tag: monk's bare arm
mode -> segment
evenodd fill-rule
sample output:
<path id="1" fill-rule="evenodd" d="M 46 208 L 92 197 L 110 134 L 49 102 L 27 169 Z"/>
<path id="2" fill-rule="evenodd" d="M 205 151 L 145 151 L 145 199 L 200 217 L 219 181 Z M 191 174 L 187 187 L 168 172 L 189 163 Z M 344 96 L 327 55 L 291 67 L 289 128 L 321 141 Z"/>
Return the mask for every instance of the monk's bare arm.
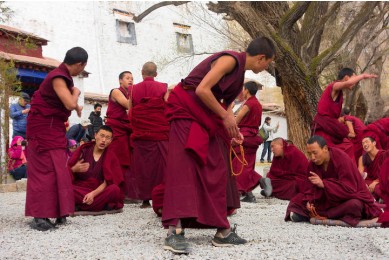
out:
<path id="1" fill-rule="evenodd" d="M 374 74 L 370 74 L 365 73 L 352 77 L 346 81 L 341 81 L 334 83 L 332 92 L 336 91 L 336 92 L 341 90 L 344 89 L 348 89 L 357 83 L 361 80 L 366 79 L 375 78 L 378 76 Z"/>
<path id="2" fill-rule="evenodd" d="M 238 113 L 236 117 L 236 123 L 239 124 L 243 118 L 247 115 L 250 110 L 248 106 L 246 105 L 244 105 L 240 111 Z"/>
<path id="3" fill-rule="evenodd" d="M 347 128 L 348 126 L 349 132 L 348 137 L 353 138 L 356 136 L 353 125 L 351 121 L 345 121 Z"/>
<path id="4" fill-rule="evenodd" d="M 228 132 L 231 138 L 234 137 L 239 138 L 239 133 L 233 113 L 225 110 L 218 102 L 213 94 L 211 90 L 219 81 L 223 76 L 229 73 L 234 69 L 236 65 L 236 61 L 233 57 L 229 56 L 222 56 L 214 62 L 211 69 L 203 79 L 199 85 L 196 89 L 196 93 L 206 106 L 214 112 L 218 116 L 223 120 L 224 125 Z"/>
<path id="5" fill-rule="evenodd" d="M 363 178 L 364 172 L 364 168 L 363 164 L 362 157 L 361 155 L 358 160 L 358 169 L 362 176 Z"/>
<path id="6" fill-rule="evenodd" d="M 119 89 L 115 89 L 112 91 L 111 98 L 116 102 L 117 102 L 123 107 L 127 110 L 128 110 L 130 105 L 128 100 Z"/>
<path id="7" fill-rule="evenodd" d="M 54 78 L 52 82 L 53 88 L 55 92 L 67 110 L 73 110 L 77 108 L 78 106 L 78 98 L 80 94 L 81 93 L 79 89 L 75 87 L 72 88 L 72 91 L 69 90 L 64 79 L 60 78 Z"/>

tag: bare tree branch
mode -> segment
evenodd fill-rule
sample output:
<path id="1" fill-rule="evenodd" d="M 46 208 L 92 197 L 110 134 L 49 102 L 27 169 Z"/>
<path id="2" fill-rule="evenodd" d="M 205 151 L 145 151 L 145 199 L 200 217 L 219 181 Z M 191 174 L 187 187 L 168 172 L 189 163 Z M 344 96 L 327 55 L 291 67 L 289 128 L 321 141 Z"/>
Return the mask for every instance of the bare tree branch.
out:
<path id="1" fill-rule="evenodd" d="M 380 2 L 366 2 L 362 7 L 354 19 L 349 25 L 347 29 L 346 29 L 338 40 L 330 47 L 325 50 L 313 59 L 311 65 L 311 71 L 316 71 L 316 73 L 319 73 L 331 62 L 332 58 L 341 47 L 346 43 L 351 41 L 360 29 L 369 19 L 374 9 L 378 4 Z"/>
<path id="2" fill-rule="evenodd" d="M 281 19 L 280 24 L 280 31 L 282 36 L 287 36 L 287 38 L 290 38 L 290 32 L 292 28 L 295 24 L 304 14 L 308 8 L 310 6 L 311 2 L 306 1 L 304 2 L 296 2 L 293 6 L 293 7 L 288 10 Z"/>
<path id="3" fill-rule="evenodd" d="M 133 17 L 133 20 L 138 23 L 142 21 L 145 17 L 157 9 L 165 6 L 172 5 L 177 6 L 185 4 L 191 1 L 163 1 L 153 5 L 140 14 L 136 16 Z"/>

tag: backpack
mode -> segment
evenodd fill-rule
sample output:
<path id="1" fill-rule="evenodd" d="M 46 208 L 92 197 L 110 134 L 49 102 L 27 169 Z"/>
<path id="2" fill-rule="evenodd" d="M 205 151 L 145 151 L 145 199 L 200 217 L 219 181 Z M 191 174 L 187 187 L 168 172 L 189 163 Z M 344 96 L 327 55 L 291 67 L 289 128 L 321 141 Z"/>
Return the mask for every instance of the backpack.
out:
<path id="1" fill-rule="evenodd" d="M 263 126 L 262 124 L 262 126 L 259 130 L 258 135 L 264 140 L 262 141 L 266 141 L 269 137 L 269 135 L 268 131 L 265 130 Z"/>

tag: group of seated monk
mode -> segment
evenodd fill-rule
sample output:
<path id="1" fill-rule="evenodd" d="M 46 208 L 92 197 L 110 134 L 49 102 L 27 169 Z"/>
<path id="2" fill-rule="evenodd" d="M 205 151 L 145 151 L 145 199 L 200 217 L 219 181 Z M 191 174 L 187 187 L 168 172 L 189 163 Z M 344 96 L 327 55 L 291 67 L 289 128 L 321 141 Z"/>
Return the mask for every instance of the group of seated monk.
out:
<path id="1" fill-rule="evenodd" d="M 356 226 L 363 218 L 372 222 L 382 222 L 387 223 L 382 214 L 382 210 L 376 202 L 370 191 L 375 190 L 377 185 L 373 187 L 367 186 L 360 173 L 355 165 L 346 153 L 337 148 L 327 146 L 326 140 L 320 136 L 312 136 L 307 143 L 307 150 L 310 161 L 308 165 L 308 170 L 309 176 L 303 191 L 292 198 L 287 208 L 285 219 L 286 221 L 290 220 L 296 222 L 308 221 L 314 219 L 333 219 L 340 220 L 350 226 Z"/>

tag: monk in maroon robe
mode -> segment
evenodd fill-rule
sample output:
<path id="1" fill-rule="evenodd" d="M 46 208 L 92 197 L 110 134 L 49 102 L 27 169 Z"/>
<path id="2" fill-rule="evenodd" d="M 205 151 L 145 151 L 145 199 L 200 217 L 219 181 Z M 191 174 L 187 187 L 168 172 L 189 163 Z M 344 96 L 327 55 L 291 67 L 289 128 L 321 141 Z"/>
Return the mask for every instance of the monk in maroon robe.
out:
<path id="1" fill-rule="evenodd" d="M 167 164 L 164 202 L 162 216 L 163 225 L 169 228 L 168 236 L 165 240 L 164 249 L 170 250 L 176 253 L 188 253 L 188 244 L 181 228 L 190 227 L 217 228 L 217 232 L 212 242 L 216 246 L 227 246 L 247 243 L 235 233 L 235 229 L 231 230 L 227 217 L 226 207 L 235 208 L 239 207 L 239 195 L 236 189 L 236 183 L 231 177 L 229 155 L 230 143 L 232 139 L 242 144 L 243 138 L 239 131 L 230 105 L 242 90 L 245 70 L 252 70 L 255 74 L 266 69 L 274 57 L 275 49 L 273 44 L 268 38 L 256 38 L 249 46 L 246 52 L 239 53 L 231 51 L 219 52 L 207 58 L 194 68 L 190 74 L 177 85 L 170 94 L 167 105 L 167 116 L 170 122 L 169 149 Z"/>
<path id="2" fill-rule="evenodd" d="M 351 141 L 353 144 L 354 156 L 357 163 L 359 159 L 359 158 L 362 154 L 363 151 L 362 146 L 363 133 L 366 128 L 365 124 L 358 118 L 357 117 L 346 114 L 342 115 L 344 116 L 339 117 L 339 122 L 344 124 L 347 126 L 349 133 L 348 132 L 348 137 Z M 345 111 L 349 113 L 349 109 L 347 108 L 342 110 Z"/>
<path id="3" fill-rule="evenodd" d="M 365 130 L 363 132 L 363 137 L 372 137 L 376 142 L 377 148 L 380 149 L 385 150 L 389 150 L 389 118 L 382 118 L 380 119 L 375 121 L 368 125 L 367 126 Z"/>
<path id="4" fill-rule="evenodd" d="M 262 86 L 252 81 L 244 83 L 243 92 L 243 97 L 246 101 L 242 106 L 237 115 L 236 120 L 241 133 L 244 137 L 243 147 L 245 160 L 247 161 L 247 165 L 242 165 L 242 156 L 238 145 L 234 148 L 237 155 L 232 162 L 234 173 L 241 173 L 236 176 L 236 181 L 239 192 L 245 196 L 241 201 L 248 202 L 255 202 L 256 199 L 252 192 L 260 183 L 264 189 L 267 184 L 260 174 L 255 171 L 255 167 L 256 153 L 259 146 L 263 141 L 259 135 L 258 137 L 258 130 L 261 123 L 262 107 L 255 95 Z M 270 181 L 268 178 L 268 184 Z"/>
<path id="5" fill-rule="evenodd" d="M 386 206 L 384 209 L 384 213 L 379 217 L 378 222 L 382 223 L 381 227 L 389 227 L 389 176 L 389 159 L 387 158 L 386 158 L 383 163 L 381 167 L 381 170 L 379 178 L 381 193 L 382 198 Z"/>
<path id="6" fill-rule="evenodd" d="M 97 131 L 94 138 L 96 142 L 88 142 L 77 149 L 67 163 L 73 177 L 73 184 L 75 203 L 76 209 L 84 211 L 97 211 L 119 209 L 123 208 L 124 194 L 119 187 L 124 186 L 124 181 L 119 162 L 116 156 L 108 147 L 112 143 L 113 134 L 112 130 L 109 126 L 103 125 Z"/>
<path id="7" fill-rule="evenodd" d="M 79 117 L 81 116 L 82 107 L 78 106 L 77 100 L 80 94 L 80 90 L 74 86 L 72 76 L 76 76 L 83 71 L 87 63 L 88 55 L 86 51 L 80 47 L 76 47 L 71 49 L 67 52 L 63 63 L 57 68 L 50 72 L 35 93 L 31 102 L 31 109 L 27 121 L 27 136 L 28 144 L 27 148 L 28 164 L 28 178 L 26 200 L 25 215 L 34 217 L 31 227 L 38 230 L 45 231 L 55 227 L 48 218 L 57 218 L 56 223 L 61 224 L 66 223 L 66 217 L 74 212 L 74 200 L 71 179 L 67 168 L 65 167 L 67 159 L 67 144 L 65 124 L 72 110 L 76 110 Z"/>
<path id="8" fill-rule="evenodd" d="M 339 72 L 337 80 L 329 84 L 324 91 L 318 103 L 317 113 L 312 124 L 312 135 L 318 135 L 324 137 L 329 147 L 336 147 L 346 152 L 355 163 L 355 159 L 352 141 L 347 139 L 349 131 L 347 127 L 339 122 L 338 119 L 340 117 L 343 103 L 343 89 L 352 89 L 360 80 L 365 79 L 374 78 L 378 76 L 371 74 L 363 74 L 356 76 L 354 71 L 349 68 L 344 68 Z"/>
<path id="9" fill-rule="evenodd" d="M 271 180 L 272 190 L 271 196 L 273 196 L 279 199 L 290 200 L 299 193 L 304 191 L 304 188 L 307 182 L 308 172 L 308 161 L 305 155 L 296 147 L 292 144 L 290 144 L 281 138 L 275 138 L 271 144 L 271 148 L 274 155 L 270 170 L 266 176 Z"/>
<path id="10" fill-rule="evenodd" d="M 138 198 L 134 178 L 130 168 L 131 162 L 130 139 L 131 131 L 129 117 L 127 113 L 130 104 L 129 97 L 132 90 L 133 77 L 131 72 L 125 71 L 119 74 L 119 78 L 120 88 L 112 89 L 110 93 L 108 103 L 106 125 L 110 126 L 115 134 L 112 142 L 110 145 L 110 150 L 117 155 L 123 173 L 123 177 L 125 181 L 124 190 L 127 198 L 134 199 Z"/>
<path id="11" fill-rule="evenodd" d="M 365 152 L 359 159 L 358 164 L 358 168 L 361 174 L 365 180 L 366 185 L 367 185 L 369 190 L 377 201 L 382 197 L 380 186 L 379 176 L 381 172 L 381 166 L 384 161 L 389 155 L 389 151 L 379 150 L 377 149 L 375 140 L 370 137 L 365 137 L 362 141 L 362 145 Z"/>
<path id="12" fill-rule="evenodd" d="M 307 143 L 307 152 L 311 160 L 308 167 L 310 184 L 306 186 L 305 191 L 294 197 L 290 202 L 287 209 L 285 220 L 291 220 L 295 222 L 304 221 L 309 221 L 309 217 L 318 218 L 340 219 L 351 226 L 355 226 L 363 219 L 373 219 L 375 222 L 382 212 L 375 202 L 373 197 L 367 188 L 355 165 L 344 152 L 339 149 L 328 147 L 324 138 L 320 136 L 312 136 Z"/>
<path id="13" fill-rule="evenodd" d="M 167 98 L 167 84 L 153 80 L 157 75 L 157 66 L 152 62 L 148 62 L 143 65 L 142 72 L 143 81 L 133 86 L 130 105 L 130 119 L 132 131 L 131 137 L 133 149 L 134 164 L 131 169 L 136 181 L 136 186 L 138 193 L 138 199 L 144 200 L 141 208 L 151 207 L 149 202 L 153 188 L 162 182 L 165 175 L 169 133 L 169 124 L 165 115 L 165 101 Z"/>

